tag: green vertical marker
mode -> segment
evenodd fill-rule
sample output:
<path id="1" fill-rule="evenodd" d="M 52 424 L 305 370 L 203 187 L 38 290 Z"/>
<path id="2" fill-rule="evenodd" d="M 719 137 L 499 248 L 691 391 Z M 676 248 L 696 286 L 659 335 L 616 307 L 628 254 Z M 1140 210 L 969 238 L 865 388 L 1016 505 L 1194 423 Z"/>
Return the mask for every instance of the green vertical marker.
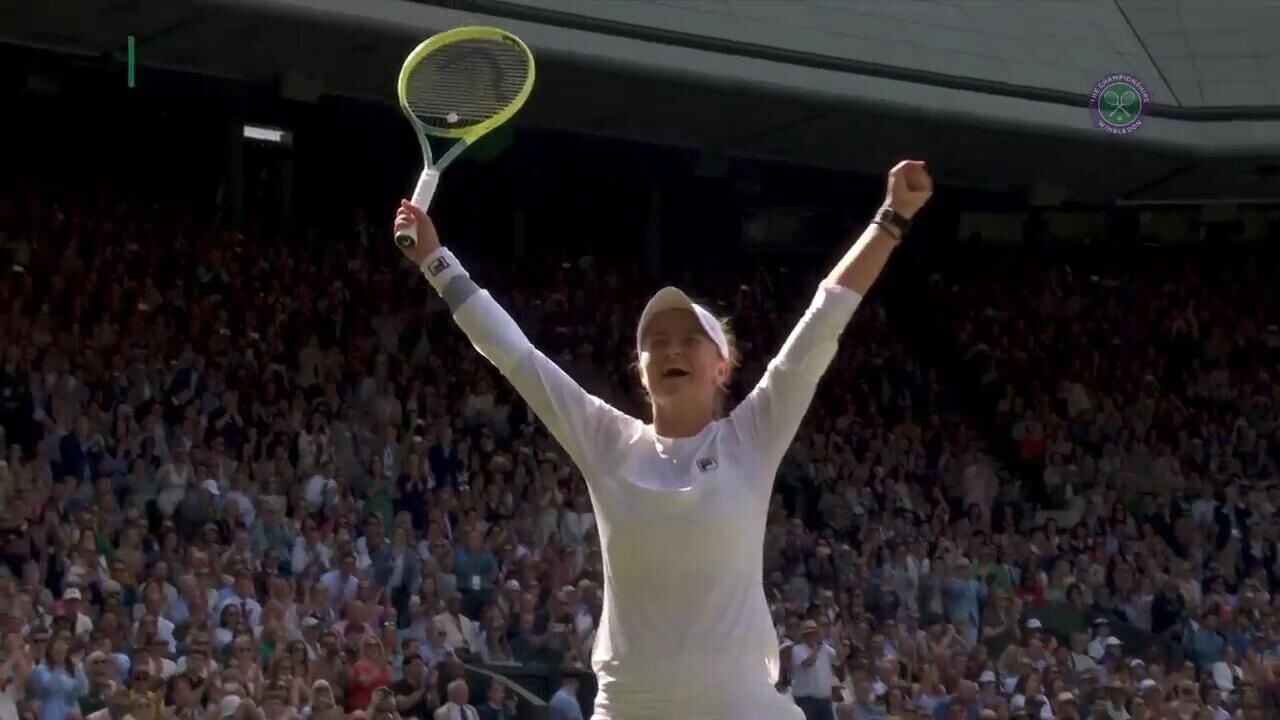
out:
<path id="1" fill-rule="evenodd" d="M 127 46 L 128 50 L 127 73 L 127 82 L 129 88 L 135 88 L 135 37 L 129 34 Z"/>

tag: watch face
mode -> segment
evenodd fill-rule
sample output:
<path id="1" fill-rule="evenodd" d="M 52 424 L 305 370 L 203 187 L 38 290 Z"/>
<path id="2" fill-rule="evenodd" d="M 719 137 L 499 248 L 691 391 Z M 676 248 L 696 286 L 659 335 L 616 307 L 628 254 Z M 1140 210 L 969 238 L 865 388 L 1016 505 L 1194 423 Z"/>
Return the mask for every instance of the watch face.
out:
<path id="1" fill-rule="evenodd" d="M 888 222 L 894 226 L 900 228 L 905 228 L 909 223 L 906 217 L 891 208 L 881 208 L 878 219 Z"/>

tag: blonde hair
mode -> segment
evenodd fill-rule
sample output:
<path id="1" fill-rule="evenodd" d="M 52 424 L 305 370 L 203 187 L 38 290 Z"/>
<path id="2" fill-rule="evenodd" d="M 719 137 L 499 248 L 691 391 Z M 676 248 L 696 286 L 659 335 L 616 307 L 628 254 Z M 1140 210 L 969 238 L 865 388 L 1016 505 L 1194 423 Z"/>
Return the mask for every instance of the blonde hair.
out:
<path id="1" fill-rule="evenodd" d="M 727 317 L 722 318 L 718 316 L 716 318 L 720 325 L 725 337 L 728 355 L 725 359 L 728 367 L 724 380 L 718 387 L 714 411 L 717 418 L 723 417 L 727 414 L 725 408 L 728 393 L 728 389 L 734 378 L 736 370 L 741 366 L 741 356 L 738 348 L 737 339 L 731 328 Z"/>

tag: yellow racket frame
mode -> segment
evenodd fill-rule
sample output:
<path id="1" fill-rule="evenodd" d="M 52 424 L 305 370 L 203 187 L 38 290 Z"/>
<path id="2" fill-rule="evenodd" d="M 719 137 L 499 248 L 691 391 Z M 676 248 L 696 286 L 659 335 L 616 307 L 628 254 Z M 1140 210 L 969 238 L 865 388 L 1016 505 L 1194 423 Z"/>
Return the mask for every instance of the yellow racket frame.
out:
<path id="1" fill-rule="evenodd" d="M 460 155 L 465 148 L 498 126 L 506 122 L 520 110 L 532 91 L 536 73 L 536 66 L 532 53 L 526 44 L 516 36 L 499 28 L 480 26 L 470 26 L 452 29 L 432 36 L 416 47 L 406 58 L 398 78 L 397 93 L 402 110 L 418 133 L 424 159 L 424 167 L 411 200 L 412 204 L 425 212 L 436 190 L 441 171 Z M 411 112 L 406 99 L 409 77 L 415 67 L 427 56 L 437 49 L 455 42 L 470 39 L 496 40 L 515 46 L 525 54 L 528 61 L 529 71 L 522 88 L 506 108 L 485 122 L 463 129 L 434 128 L 423 123 Z M 457 140 L 438 161 L 434 160 L 428 137 L 437 137 Z M 410 248 L 417 244 L 417 226 L 411 226 L 397 232 L 395 240 L 402 248 Z"/>

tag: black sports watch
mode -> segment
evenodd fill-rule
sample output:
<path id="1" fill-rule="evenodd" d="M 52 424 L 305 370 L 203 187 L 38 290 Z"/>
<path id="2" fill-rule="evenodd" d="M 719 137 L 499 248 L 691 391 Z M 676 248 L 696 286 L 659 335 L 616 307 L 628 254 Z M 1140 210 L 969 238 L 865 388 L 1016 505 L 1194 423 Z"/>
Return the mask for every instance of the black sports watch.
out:
<path id="1" fill-rule="evenodd" d="M 893 234 L 900 240 L 906 235 L 910 228 L 911 224 L 911 220 L 895 210 L 886 206 L 879 209 L 873 219 L 873 223 L 880 225 Z"/>

